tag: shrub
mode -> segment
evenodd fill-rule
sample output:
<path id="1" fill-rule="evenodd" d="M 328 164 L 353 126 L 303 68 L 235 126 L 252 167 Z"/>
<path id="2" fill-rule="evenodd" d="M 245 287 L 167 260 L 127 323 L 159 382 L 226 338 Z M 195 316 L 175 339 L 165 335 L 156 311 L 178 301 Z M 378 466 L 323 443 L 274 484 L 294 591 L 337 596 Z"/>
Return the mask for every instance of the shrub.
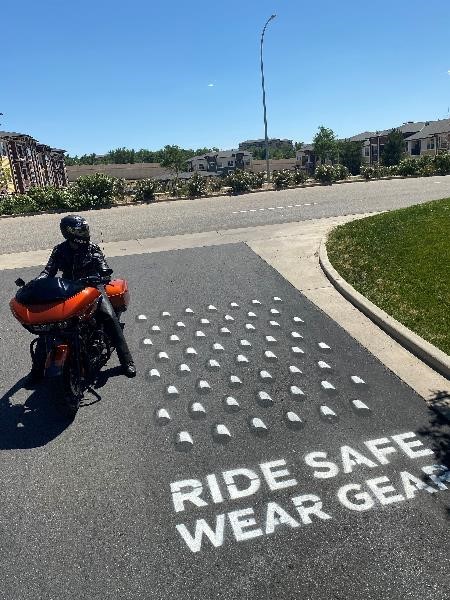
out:
<path id="1" fill-rule="evenodd" d="M 294 185 L 293 174 L 289 169 L 285 169 L 278 171 L 273 171 L 272 176 L 272 181 L 275 189 L 284 189 Z"/>
<path id="2" fill-rule="evenodd" d="M 388 167 L 387 166 L 388 170 L 389 176 L 393 176 L 398 175 L 398 165 L 392 165 Z"/>
<path id="3" fill-rule="evenodd" d="M 159 191 L 160 187 L 159 183 L 157 180 L 149 178 L 137 181 L 134 186 L 135 194 L 135 198 L 137 201 L 150 203 L 154 201 L 156 192 Z"/>
<path id="4" fill-rule="evenodd" d="M 440 153 L 435 156 L 433 160 L 435 167 L 436 172 L 440 175 L 445 175 L 450 174 L 450 152 L 443 152 L 445 153 Z"/>
<path id="5" fill-rule="evenodd" d="M 104 174 L 96 173 L 94 174 L 79 177 L 70 189 L 68 200 L 68 207 L 71 209 L 93 209 L 97 208 L 108 207 L 112 205 L 114 194 L 114 179 Z"/>
<path id="6" fill-rule="evenodd" d="M 338 164 L 334 166 L 334 180 L 338 181 L 348 179 L 350 175 L 350 173 L 349 169 L 345 166 L 341 164 Z"/>
<path id="7" fill-rule="evenodd" d="M 314 174 L 314 178 L 319 181 L 323 184 L 332 184 L 334 179 L 335 175 L 334 167 L 332 165 L 320 164 L 316 169 Z"/>
<path id="8" fill-rule="evenodd" d="M 251 176 L 251 184 L 253 189 L 260 189 L 263 185 L 265 183 L 266 177 L 266 173 L 263 171 L 259 172 L 248 172 Z"/>
<path id="9" fill-rule="evenodd" d="M 232 193 L 237 194 L 246 192 L 251 190 L 253 186 L 253 176 L 254 174 L 247 171 L 237 170 L 227 176 L 225 181 L 227 186 L 231 187 Z"/>
<path id="10" fill-rule="evenodd" d="M 169 193 L 174 196 L 180 198 L 178 197 L 186 196 L 187 194 L 187 187 L 185 183 L 177 179 L 174 179 L 169 189 Z"/>
<path id="11" fill-rule="evenodd" d="M 374 166 L 369 165 L 365 165 L 361 167 L 361 174 L 366 180 L 366 181 L 377 178 L 378 175 L 377 170 Z"/>
<path id="12" fill-rule="evenodd" d="M 33 199 L 27 195 L 12 194 L 14 195 L 6 195 L 0 197 L 0 214 L 6 215 L 25 214 L 37 211 L 38 207 Z"/>
<path id="13" fill-rule="evenodd" d="M 419 173 L 419 160 L 412 158 L 406 158 L 401 160 L 397 167 L 398 174 L 404 176 L 417 176 Z"/>
<path id="14" fill-rule="evenodd" d="M 125 179 L 123 178 L 113 178 L 113 195 L 116 200 L 122 200 L 125 198 L 127 191 L 127 183 Z"/>
<path id="15" fill-rule="evenodd" d="M 424 155 L 417 159 L 418 165 L 418 172 L 419 176 L 433 176 L 436 172 L 436 167 L 432 156 Z"/>
<path id="16" fill-rule="evenodd" d="M 218 177 L 210 177 L 208 181 L 208 188 L 210 192 L 218 192 L 222 189 L 223 185 L 223 182 L 222 178 Z"/>
<path id="17" fill-rule="evenodd" d="M 307 182 L 308 177 L 307 173 L 303 170 L 297 169 L 293 172 L 292 176 L 294 185 L 302 185 Z"/>
<path id="18" fill-rule="evenodd" d="M 194 176 L 189 179 L 186 185 L 187 195 L 190 197 L 199 197 L 205 194 L 207 190 L 208 184 L 207 178 L 202 176 L 195 172 Z"/>
<path id="19" fill-rule="evenodd" d="M 45 187 L 40 187 L 30 188 L 27 193 L 27 195 L 35 204 L 37 210 L 60 209 L 68 206 L 69 196 L 66 188 L 59 189 L 52 186 L 47 186 Z"/>

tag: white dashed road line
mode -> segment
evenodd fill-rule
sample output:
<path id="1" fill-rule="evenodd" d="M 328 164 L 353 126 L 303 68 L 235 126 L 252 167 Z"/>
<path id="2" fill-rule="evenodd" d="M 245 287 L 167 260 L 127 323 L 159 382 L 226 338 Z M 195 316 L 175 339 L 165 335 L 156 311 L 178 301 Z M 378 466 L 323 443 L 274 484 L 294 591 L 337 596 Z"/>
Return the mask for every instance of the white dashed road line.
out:
<path id="1" fill-rule="evenodd" d="M 256 209 L 251 209 L 235 211 L 232 211 L 232 214 L 242 214 L 250 212 L 265 211 L 281 210 L 306 206 L 312 206 L 317 204 L 317 202 L 312 202 L 314 203 L 307 203 L 292 205 L 282 206 L 272 207 L 268 207 Z"/>

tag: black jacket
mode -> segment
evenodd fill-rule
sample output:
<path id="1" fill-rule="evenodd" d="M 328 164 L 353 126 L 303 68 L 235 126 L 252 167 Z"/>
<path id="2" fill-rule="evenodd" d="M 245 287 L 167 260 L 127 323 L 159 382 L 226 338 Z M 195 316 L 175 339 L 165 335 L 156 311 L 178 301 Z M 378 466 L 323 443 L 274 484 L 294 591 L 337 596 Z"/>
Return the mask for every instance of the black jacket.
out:
<path id="1" fill-rule="evenodd" d="M 65 241 L 54 248 L 44 269 L 37 278 L 54 277 L 58 271 L 62 271 L 62 277 L 66 279 L 75 280 L 85 277 L 96 275 L 103 277 L 107 277 L 112 274 L 112 269 L 109 268 L 104 255 L 101 250 L 96 244 L 90 243 L 86 245 L 82 245 L 78 248 L 74 249 L 70 246 L 68 241 Z"/>

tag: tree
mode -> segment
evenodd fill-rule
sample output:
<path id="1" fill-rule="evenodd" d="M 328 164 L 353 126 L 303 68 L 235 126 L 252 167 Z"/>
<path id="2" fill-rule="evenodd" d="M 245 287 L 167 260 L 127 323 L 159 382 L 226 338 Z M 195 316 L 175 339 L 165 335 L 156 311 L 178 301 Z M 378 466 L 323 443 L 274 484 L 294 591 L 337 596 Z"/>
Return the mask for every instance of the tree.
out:
<path id="1" fill-rule="evenodd" d="M 355 175 L 359 174 L 362 160 L 362 153 L 363 141 L 351 141 L 346 139 L 338 142 L 339 162 L 343 165 L 348 168 L 351 174 Z"/>
<path id="2" fill-rule="evenodd" d="M 332 129 L 323 127 L 322 125 L 318 127 L 318 132 L 313 139 L 314 151 L 317 158 L 320 158 L 323 164 L 328 159 L 333 160 L 336 158 L 338 149 L 336 137 Z"/>
<path id="3" fill-rule="evenodd" d="M 387 140 L 381 153 L 381 161 L 386 166 L 390 166 L 397 165 L 402 158 L 405 152 L 405 144 L 403 135 L 399 129 L 392 129 L 387 136 Z"/>
<path id="4" fill-rule="evenodd" d="M 161 166 L 168 169 L 175 174 L 175 178 L 178 179 L 179 173 L 181 171 L 185 168 L 186 163 L 192 155 L 190 152 L 178 147 L 177 145 L 166 145 L 163 150 L 162 155 Z"/>

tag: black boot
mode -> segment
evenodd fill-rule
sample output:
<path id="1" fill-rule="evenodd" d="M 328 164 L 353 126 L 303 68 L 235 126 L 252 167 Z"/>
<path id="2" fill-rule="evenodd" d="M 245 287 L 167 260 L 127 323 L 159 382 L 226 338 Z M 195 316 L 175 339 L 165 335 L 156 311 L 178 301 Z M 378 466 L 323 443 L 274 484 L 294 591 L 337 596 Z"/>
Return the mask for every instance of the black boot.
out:
<path id="1" fill-rule="evenodd" d="M 134 363 L 132 360 L 128 362 L 123 364 L 122 363 L 122 368 L 123 372 L 127 377 L 132 378 L 136 376 L 136 368 Z"/>

